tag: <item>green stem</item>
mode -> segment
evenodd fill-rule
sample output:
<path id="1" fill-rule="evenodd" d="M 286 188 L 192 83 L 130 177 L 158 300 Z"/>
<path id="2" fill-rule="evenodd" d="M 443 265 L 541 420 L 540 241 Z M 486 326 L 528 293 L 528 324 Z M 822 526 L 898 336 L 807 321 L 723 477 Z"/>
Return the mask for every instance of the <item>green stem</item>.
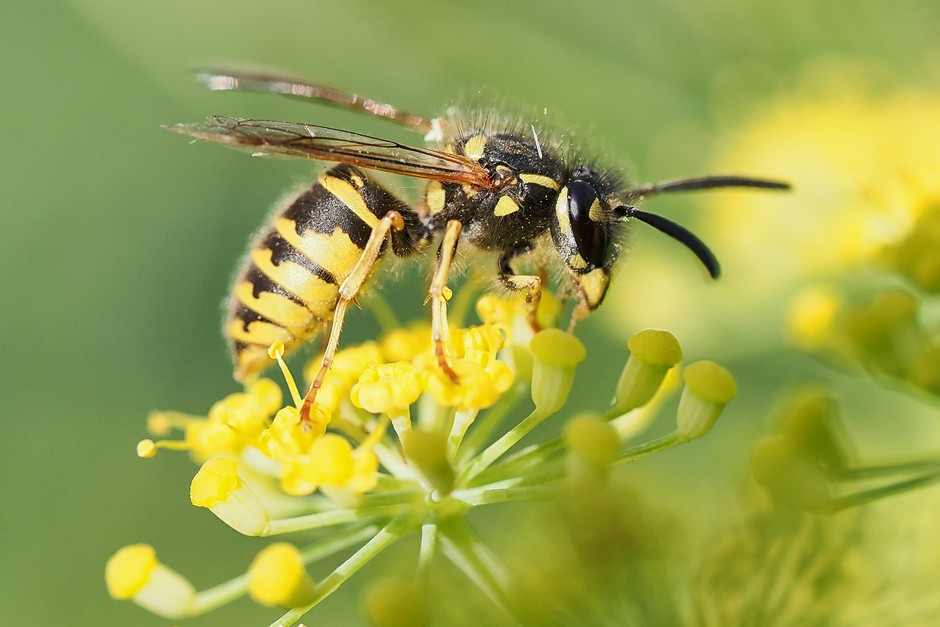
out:
<path id="1" fill-rule="evenodd" d="M 441 526 L 442 541 L 445 554 L 460 569 L 501 609 L 509 615 L 509 605 L 505 592 L 508 585 L 508 575 L 504 566 L 461 517 L 455 517 L 444 521 Z"/>
<path id="2" fill-rule="evenodd" d="M 290 610 L 273 623 L 270 627 L 288 627 L 293 624 L 326 598 L 363 566 L 405 533 L 409 525 L 410 514 L 404 514 L 393 521 L 377 533 L 364 545 L 318 584 L 316 597 L 310 604 Z"/>
<path id="3" fill-rule="evenodd" d="M 417 578 L 421 585 L 426 588 L 428 583 L 431 565 L 436 551 L 438 536 L 438 528 L 436 524 L 432 522 L 427 522 L 422 525 L 420 546 L 417 570 Z"/>
<path id="4" fill-rule="evenodd" d="M 537 444 L 528 446 L 504 461 L 494 465 L 485 471 L 478 474 L 475 478 L 477 484 L 488 483 L 517 475 L 536 466 L 555 461 L 565 449 L 564 440 L 560 437 L 555 437 Z"/>
<path id="5" fill-rule="evenodd" d="M 192 606 L 185 616 L 192 617 L 206 613 L 234 601 L 247 593 L 248 581 L 248 574 L 242 574 L 227 581 L 202 591 L 198 593 Z"/>
<path id="6" fill-rule="evenodd" d="M 557 496 L 557 492 L 553 489 L 542 486 L 515 486 L 499 488 L 486 486 L 478 488 L 453 492 L 452 497 L 472 506 L 486 505 L 500 503 L 522 501 L 545 500 Z"/>
<path id="7" fill-rule="evenodd" d="M 481 418 L 474 423 L 473 429 L 464 440 L 458 452 L 458 463 L 462 463 L 479 452 L 483 445 L 502 422 L 507 414 L 512 410 L 521 398 L 523 392 L 528 390 L 528 383 L 515 385 L 492 407 L 485 412 Z"/>
<path id="8" fill-rule="evenodd" d="M 454 420 L 449 433 L 447 445 L 448 457 L 451 461 L 454 461 L 467 430 L 477 417 L 479 409 L 471 409 L 469 410 L 458 410 L 454 416 Z"/>
<path id="9" fill-rule="evenodd" d="M 412 493 L 406 492 L 409 497 L 398 504 L 390 504 L 374 507 L 361 507 L 353 509 L 342 509 L 277 520 L 272 520 L 263 536 L 271 536 L 332 526 L 373 518 L 392 516 L 399 513 L 413 497 Z"/>
<path id="10" fill-rule="evenodd" d="M 901 493 L 911 489 L 935 482 L 940 479 L 940 471 L 938 471 L 905 481 L 858 492 L 833 499 L 822 511 L 829 512 L 835 512 L 852 507 L 863 505 L 891 495 Z"/>
<path id="11" fill-rule="evenodd" d="M 940 470 L 940 461 L 934 459 L 930 460 L 909 461 L 893 464 L 885 464 L 843 469 L 836 472 L 839 478 L 845 480 L 858 480 L 883 477 L 889 475 L 936 471 Z"/>
<path id="12" fill-rule="evenodd" d="M 301 558 L 305 564 L 309 564 L 373 537 L 380 530 L 375 526 L 356 526 L 330 535 L 321 541 L 310 545 L 301 551 Z M 199 592 L 191 610 L 186 616 L 195 616 L 211 611 L 231 602 L 247 593 L 248 579 L 247 574 L 242 574 L 218 585 Z"/>
<path id="13" fill-rule="evenodd" d="M 458 485 L 465 485 L 477 475 L 487 468 L 504 454 L 535 427 L 549 416 L 536 408 L 524 419 L 495 442 L 485 449 L 481 453 L 471 460 L 460 475 L 457 482 Z"/>
<path id="14" fill-rule="evenodd" d="M 688 442 L 691 440 L 681 435 L 678 431 L 674 431 L 665 435 L 640 445 L 623 450 L 618 455 L 617 459 L 613 462 L 612 466 L 618 466 L 630 463 L 647 456 L 664 450 L 674 446 Z"/>

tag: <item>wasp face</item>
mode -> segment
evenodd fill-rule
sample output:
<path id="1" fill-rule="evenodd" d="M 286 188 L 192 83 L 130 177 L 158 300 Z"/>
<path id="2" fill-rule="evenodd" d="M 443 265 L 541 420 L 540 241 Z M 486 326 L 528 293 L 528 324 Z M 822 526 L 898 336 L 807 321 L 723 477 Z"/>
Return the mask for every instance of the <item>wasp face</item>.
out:
<path id="1" fill-rule="evenodd" d="M 617 221 L 611 209 L 607 188 L 600 174 L 588 168 L 580 166 L 574 168 L 567 183 L 558 194 L 550 227 L 553 242 L 563 261 L 573 276 L 584 298 L 584 302 L 591 311 L 603 301 L 609 282 L 609 271 L 616 258 L 616 249 L 613 243 Z"/>

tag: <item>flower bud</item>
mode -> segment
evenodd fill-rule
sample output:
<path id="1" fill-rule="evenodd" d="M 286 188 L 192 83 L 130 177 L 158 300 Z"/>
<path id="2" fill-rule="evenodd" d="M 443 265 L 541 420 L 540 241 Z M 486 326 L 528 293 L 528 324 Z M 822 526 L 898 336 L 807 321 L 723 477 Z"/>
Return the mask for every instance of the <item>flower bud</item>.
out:
<path id="1" fill-rule="evenodd" d="M 647 329 L 632 336 L 628 342 L 628 347 L 631 353 L 618 381 L 615 399 L 615 405 L 625 413 L 647 404 L 657 392 L 668 370 L 680 361 L 682 357 L 681 348 L 675 336 L 666 331 Z"/>
<path id="2" fill-rule="evenodd" d="M 250 536 L 262 535 L 267 528 L 269 520 L 267 511 L 261 500 L 242 480 L 237 472 L 237 462 L 223 458 L 215 458 L 204 463 L 191 483 L 191 502 L 198 507 L 206 507 L 224 522 L 240 533 Z"/>
<path id="3" fill-rule="evenodd" d="M 685 387 L 680 398 L 677 414 L 677 429 L 680 435 L 688 439 L 698 438 L 706 434 L 713 426 L 726 404 L 736 395 L 737 387 L 733 376 L 726 370 L 712 361 L 703 360 L 689 365 L 683 372 Z"/>
<path id="4" fill-rule="evenodd" d="M 780 434 L 766 438 L 757 444 L 752 455 L 751 466 L 756 481 L 768 489 L 777 501 L 796 509 L 817 510 L 822 509 L 831 502 L 831 495 L 826 475 L 820 465 L 810 458 L 799 454 L 791 440 Z"/>
<path id="5" fill-rule="evenodd" d="M 586 351 L 583 345 L 574 335 L 553 328 L 544 330 L 535 335 L 530 344 L 534 360 L 531 393 L 533 401 L 540 412 L 547 415 L 557 412 L 567 400 L 574 379 L 575 367 L 586 358 Z"/>
<path id="6" fill-rule="evenodd" d="M 156 557 L 155 551 L 150 545 L 138 544 L 124 547 L 112 556 L 106 564 L 105 579 L 109 594 L 115 599 L 130 599 L 140 606 L 168 619 L 184 618 L 189 613 L 196 596 L 196 591 L 190 582 L 180 574 L 160 563 Z"/>
<path id="7" fill-rule="evenodd" d="M 252 599 L 263 605 L 293 608 L 310 604 L 316 597 L 316 585 L 307 572 L 299 551 L 294 545 L 284 542 L 276 542 L 261 550 L 248 568 L 248 592 Z"/>

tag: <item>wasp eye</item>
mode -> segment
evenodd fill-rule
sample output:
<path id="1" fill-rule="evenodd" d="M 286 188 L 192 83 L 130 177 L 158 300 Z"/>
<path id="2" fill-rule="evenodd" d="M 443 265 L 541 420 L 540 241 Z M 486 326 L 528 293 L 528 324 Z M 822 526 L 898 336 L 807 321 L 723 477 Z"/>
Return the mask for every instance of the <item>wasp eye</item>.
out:
<path id="1" fill-rule="evenodd" d="M 568 185 L 568 210 L 572 232 L 578 251 L 585 260 L 597 268 L 605 265 L 609 239 L 608 226 L 600 214 L 600 201 L 592 185 L 585 181 L 574 180 Z"/>

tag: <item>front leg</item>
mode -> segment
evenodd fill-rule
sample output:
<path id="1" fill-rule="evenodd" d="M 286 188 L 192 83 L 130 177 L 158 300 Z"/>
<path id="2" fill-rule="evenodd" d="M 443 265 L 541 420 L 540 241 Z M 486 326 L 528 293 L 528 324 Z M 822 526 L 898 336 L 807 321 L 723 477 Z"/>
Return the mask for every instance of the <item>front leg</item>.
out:
<path id="1" fill-rule="evenodd" d="M 437 263 L 430 286 L 428 298 L 431 302 L 432 312 L 432 339 L 435 353 L 439 366 L 452 382 L 459 383 L 458 376 L 447 359 L 451 348 L 447 317 L 447 281 L 457 248 L 458 240 L 463 224 L 458 220 L 449 220 L 439 250 Z"/>
<path id="2" fill-rule="evenodd" d="M 535 275 L 524 275 L 516 274 L 510 263 L 515 258 L 532 251 L 534 247 L 531 242 L 524 242 L 502 252 L 498 260 L 499 280 L 507 288 L 514 291 L 523 291 L 525 295 L 526 310 L 530 325 L 536 333 L 542 329 L 537 317 L 542 292 L 541 288 L 542 282 L 542 277 Z"/>

